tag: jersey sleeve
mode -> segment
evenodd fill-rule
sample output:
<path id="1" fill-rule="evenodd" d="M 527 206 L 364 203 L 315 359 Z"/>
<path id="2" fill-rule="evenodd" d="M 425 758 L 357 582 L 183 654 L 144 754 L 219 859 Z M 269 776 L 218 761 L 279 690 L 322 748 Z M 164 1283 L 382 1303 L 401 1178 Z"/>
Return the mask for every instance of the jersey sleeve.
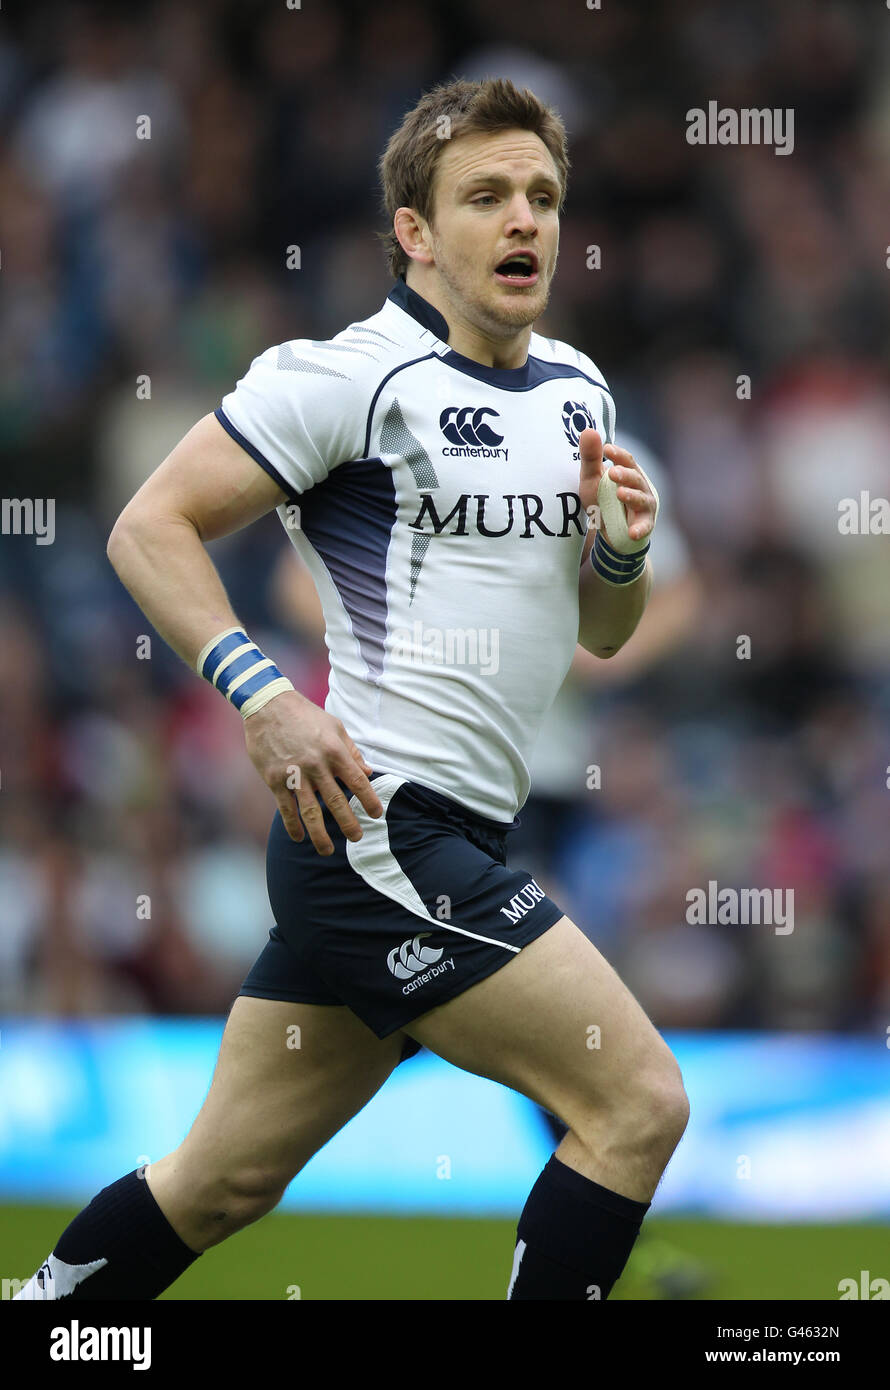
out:
<path id="1" fill-rule="evenodd" d="M 587 356 L 579 351 L 578 356 L 583 369 L 593 380 L 598 385 L 601 398 L 602 422 L 603 427 L 601 431 L 603 443 L 615 444 L 616 410 L 614 399 L 603 374 L 593 361 Z"/>
<path id="2" fill-rule="evenodd" d="M 257 357 L 232 391 L 224 396 L 215 414 L 222 426 L 288 494 L 301 494 L 323 481 L 337 464 L 362 457 L 367 412 L 373 392 L 364 372 L 357 371 L 345 353 L 332 345 L 296 340 L 269 348 Z"/>

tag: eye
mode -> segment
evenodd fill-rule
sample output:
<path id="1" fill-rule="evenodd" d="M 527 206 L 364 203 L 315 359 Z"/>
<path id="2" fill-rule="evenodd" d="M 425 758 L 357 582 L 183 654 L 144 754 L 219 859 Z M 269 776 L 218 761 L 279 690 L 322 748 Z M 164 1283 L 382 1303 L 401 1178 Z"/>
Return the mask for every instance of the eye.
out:
<path id="1" fill-rule="evenodd" d="M 486 194 L 475 197 L 472 201 L 475 203 L 494 202 L 496 198 L 491 194 Z"/>
<path id="2" fill-rule="evenodd" d="M 536 197 L 535 201 L 549 208 L 553 206 L 553 199 L 551 195 L 547 194 L 541 194 Z"/>

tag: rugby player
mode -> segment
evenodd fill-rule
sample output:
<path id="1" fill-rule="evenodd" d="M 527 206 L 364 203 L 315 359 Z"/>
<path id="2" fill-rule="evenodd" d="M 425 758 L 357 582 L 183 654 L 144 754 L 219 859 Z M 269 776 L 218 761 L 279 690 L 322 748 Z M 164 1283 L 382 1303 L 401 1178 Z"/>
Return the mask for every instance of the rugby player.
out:
<path id="1" fill-rule="evenodd" d="M 565 129 L 557 113 L 500 79 L 445 84 L 426 94 L 394 133 L 380 162 L 395 286 L 378 313 L 323 342 L 296 340 L 263 351 L 216 411 L 198 422 L 125 507 L 110 536 L 107 554 L 124 584 L 167 643 L 242 713 L 247 752 L 278 803 L 268 842 L 267 879 L 275 924 L 229 1013 L 209 1094 L 188 1135 L 176 1150 L 106 1186 L 67 1228 L 20 1298 L 154 1299 L 207 1249 L 273 1209 L 300 1168 L 372 1098 L 399 1062 L 424 1046 L 461 1068 L 502 1082 L 558 1115 L 568 1130 L 534 1185 L 519 1218 L 512 1271 L 504 1273 L 508 1299 L 593 1300 L 609 1297 L 689 1114 L 679 1068 L 666 1043 L 596 947 L 522 869 L 506 869 L 505 841 L 529 792 L 528 762 L 538 729 L 579 644 L 606 659 L 628 642 L 645 608 L 652 581 L 648 552 L 658 497 L 631 454 L 614 446 L 614 402 L 597 366 L 574 347 L 534 334 L 554 277 L 568 166 Z M 305 699 L 251 641 L 232 609 L 204 544 L 249 524 L 273 508 L 312 574 L 324 608 L 331 673 L 324 710 Z M 589 529 L 609 475 L 625 524 Z"/>

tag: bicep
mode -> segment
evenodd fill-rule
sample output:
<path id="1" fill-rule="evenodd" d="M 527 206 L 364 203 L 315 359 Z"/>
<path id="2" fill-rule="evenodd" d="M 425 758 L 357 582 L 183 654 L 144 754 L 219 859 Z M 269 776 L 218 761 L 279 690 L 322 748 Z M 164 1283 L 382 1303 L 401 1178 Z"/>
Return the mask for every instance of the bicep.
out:
<path id="1" fill-rule="evenodd" d="M 159 517 L 182 517 L 192 524 L 203 541 L 209 542 L 241 529 L 280 505 L 288 498 L 280 486 L 226 431 L 212 413 L 198 421 L 140 488 L 118 519 L 117 526 Z"/>

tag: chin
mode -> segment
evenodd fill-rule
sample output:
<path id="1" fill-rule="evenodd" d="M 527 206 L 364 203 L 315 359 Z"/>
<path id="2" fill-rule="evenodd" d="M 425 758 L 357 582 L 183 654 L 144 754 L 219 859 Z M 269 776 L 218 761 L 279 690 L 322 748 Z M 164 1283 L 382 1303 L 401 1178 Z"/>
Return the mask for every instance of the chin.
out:
<path id="1" fill-rule="evenodd" d="M 546 308 L 548 296 L 536 295 L 527 297 L 501 298 L 492 306 L 493 316 L 504 324 L 516 328 L 523 328 L 533 323 L 542 315 Z"/>

